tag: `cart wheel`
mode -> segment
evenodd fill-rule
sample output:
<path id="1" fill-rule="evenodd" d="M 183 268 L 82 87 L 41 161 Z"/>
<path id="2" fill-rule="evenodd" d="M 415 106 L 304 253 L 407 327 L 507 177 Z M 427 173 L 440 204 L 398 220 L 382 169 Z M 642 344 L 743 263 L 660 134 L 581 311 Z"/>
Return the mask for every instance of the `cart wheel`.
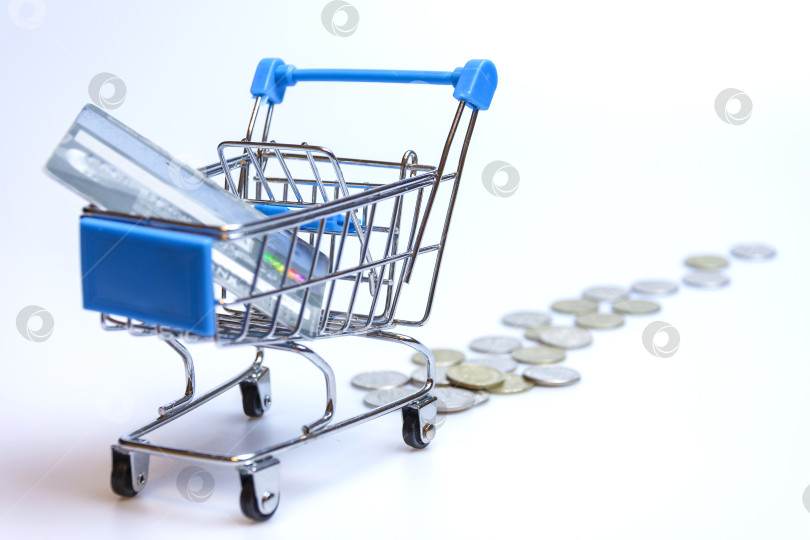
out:
<path id="1" fill-rule="evenodd" d="M 266 521 L 274 514 L 278 506 L 280 497 L 279 482 L 279 462 L 275 459 L 271 459 L 263 465 L 240 469 L 240 480 L 241 484 L 240 505 L 243 514 L 250 519 L 257 521 Z"/>
<path id="2" fill-rule="evenodd" d="M 264 409 L 261 397 L 257 386 L 254 382 L 248 381 L 241 381 L 239 384 L 242 396 L 242 404 L 244 413 L 250 417 L 259 417 L 263 415 Z"/>
<path id="3" fill-rule="evenodd" d="M 265 367 L 260 373 L 239 382 L 242 398 L 242 404 L 244 413 L 250 417 L 260 417 L 268 410 L 271 404 L 269 369 Z"/>
<path id="4" fill-rule="evenodd" d="M 422 449 L 426 447 L 435 436 L 436 431 L 435 422 L 436 406 L 434 397 L 432 401 L 419 405 L 411 404 L 406 406 L 402 409 L 403 423 L 402 433 L 404 442 L 413 448 L 418 449 Z"/>
<path id="5" fill-rule="evenodd" d="M 148 455 L 124 451 L 113 446 L 112 453 L 111 488 L 117 494 L 124 497 L 133 497 L 139 493 L 145 485 L 147 480 L 148 466 Z"/>

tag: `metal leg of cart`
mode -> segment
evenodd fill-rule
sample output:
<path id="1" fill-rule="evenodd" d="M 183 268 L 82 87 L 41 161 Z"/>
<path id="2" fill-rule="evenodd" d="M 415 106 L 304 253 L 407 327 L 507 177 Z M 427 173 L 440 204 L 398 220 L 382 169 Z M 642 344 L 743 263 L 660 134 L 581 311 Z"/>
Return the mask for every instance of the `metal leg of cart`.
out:
<path id="1" fill-rule="evenodd" d="M 278 454 L 288 449 L 398 410 L 402 411 L 403 424 L 402 433 L 405 443 L 414 448 L 425 448 L 435 436 L 436 398 L 430 394 L 435 379 L 435 361 L 428 348 L 413 338 L 399 334 L 377 331 L 365 336 L 409 346 L 426 358 L 427 376 L 425 384 L 410 395 L 390 403 L 336 423 L 332 423 L 335 409 L 335 378 L 331 368 L 326 361 L 309 348 L 294 342 L 260 344 L 254 361 L 249 368 L 222 384 L 195 398 L 193 361 L 187 350 L 174 339 L 165 339 L 172 348 L 179 353 L 186 367 L 186 392 L 182 398 L 160 408 L 158 419 L 122 437 L 112 448 L 113 461 L 112 486 L 115 493 L 128 497 L 136 496 L 146 484 L 150 455 L 162 455 L 237 467 L 241 485 L 240 504 L 243 513 L 250 519 L 262 521 L 270 518 L 277 508 L 280 497 Z M 242 389 L 244 406 L 248 412 L 246 403 L 262 406 L 261 413 L 270 405 L 269 369 L 262 366 L 264 348 L 293 352 L 306 358 L 324 374 L 326 385 L 326 403 L 324 415 L 303 427 L 301 435 L 253 452 L 226 455 L 158 445 L 146 440 L 145 436 L 236 386 Z M 245 385 L 254 389 L 246 392 Z M 251 408 L 250 412 L 257 412 L 258 408 Z"/>
<path id="2" fill-rule="evenodd" d="M 308 348 L 300 344 L 293 342 L 284 342 L 286 343 L 266 345 L 267 348 L 285 351 L 294 352 L 304 357 L 320 370 L 324 376 L 326 387 L 326 402 L 324 414 L 321 417 L 310 423 L 302 426 L 302 431 L 305 436 L 315 431 L 325 428 L 331 421 L 334 415 L 336 395 L 336 385 L 334 372 L 329 364 L 315 352 Z"/>
<path id="3" fill-rule="evenodd" d="M 386 341 L 403 343 L 414 349 L 425 358 L 427 379 L 424 388 L 428 388 L 422 396 L 408 403 L 401 408 L 403 421 L 402 434 L 404 442 L 411 447 L 418 449 L 425 448 L 436 436 L 436 419 L 438 408 L 435 397 L 426 392 L 432 389 L 435 376 L 435 361 L 430 350 L 419 342 L 409 337 L 398 334 L 379 331 L 366 336 Z"/>

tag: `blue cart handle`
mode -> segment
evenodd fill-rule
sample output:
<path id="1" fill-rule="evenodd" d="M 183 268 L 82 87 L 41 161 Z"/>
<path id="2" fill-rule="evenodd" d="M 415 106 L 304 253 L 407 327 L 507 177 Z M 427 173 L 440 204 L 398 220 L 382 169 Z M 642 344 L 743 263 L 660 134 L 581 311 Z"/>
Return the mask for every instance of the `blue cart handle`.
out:
<path id="1" fill-rule="evenodd" d="M 454 89 L 453 97 L 468 104 L 471 108 L 485 110 L 489 107 L 497 85 L 497 71 L 494 64 L 488 60 L 472 60 L 451 72 L 427 71 L 371 70 L 339 69 L 299 69 L 292 65 L 287 65 L 279 58 L 264 58 L 259 63 L 251 87 L 251 92 L 254 98 L 261 98 L 262 103 L 278 104 L 282 102 L 287 87 L 303 81 L 377 82 L 382 83 L 421 83 L 437 85 L 452 85 Z"/>

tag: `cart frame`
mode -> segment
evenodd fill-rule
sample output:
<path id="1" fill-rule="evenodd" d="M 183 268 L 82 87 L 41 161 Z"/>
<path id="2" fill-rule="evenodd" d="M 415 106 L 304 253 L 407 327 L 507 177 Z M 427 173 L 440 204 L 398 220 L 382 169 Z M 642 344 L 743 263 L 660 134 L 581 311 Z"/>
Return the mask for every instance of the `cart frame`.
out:
<path id="1" fill-rule="evenodd" d="M 112 449 L 112 489 L 120 495 L 132 497 L 141 491 L 147 482 L 149 455 L 162 455 L 237 467 L 242 487 L 239 504 L 247 518 L 264 521 L 274 514 L 279 502 L 279 454 L 291 448 L 401 409 L 404 441 L 413 448 L 425 448 L 436 434 L 437 401 L 430 392 L 434 385 L 435 363 L 431 350 L 413 338 L 388 331 L 397 325 L 422 326 L 429 318 L 462 171 L 479 109 L 487 109 L 498 78 L 490 61 L 472 61 L 452 72 L 399 72 L 364 70 L 298 70 L 274 58 L 260 61 L 251 89 L 255 99 L 246 139 L 221 143 L 218 147 L 220 162 L 200 169 L 207 177 L 224 176 L 224 187 L 249 202 L 296 206 L 296 210 L 248 224 L 212 227 L 113 213 L 91 206 L 84 209 L 82 220 L 158 230 L 186 238 L 225 242 L 266 239 L 268 235 L 285 231 L 294 238 L 307 236 L 318 252 L 328 236 L 330 271 L 316 277 L 312 271 L 298 283 L 264 291 L 255 291 L 261 260 L 257 261 L 250 295 L 229 300 L 224 290 L 212 315 L 215 327 L 214 333 L 198 332 L 194 326 L 173 326 L 135 319 L 126 313 L 100 313 L 103 330 L 122 331 L 138 336 L 156 336 L 181 356 L 185 371 L 185 391 L 179 398 L 158 408 L 158 418 L 120 437 Z M 437 167 L 419 164 L 414 151 L 407 151 L 400 162 L 339 158 L 324 147 L 267 142 L 273 106 L 282 101 L 285 88 L 303 80 L 333 80 L 367 82 L 422 82 L 454 85 L 458 105 Z M 259 417 L 271 406 L 270 374 L 263 362 L 266 349 L 299 354 L 320 370 L 324 377 L 326 400 L 323 415 L 301 428 L 301 434 L 254 451 L 235 454 L 212 453 L 156 444 L 144 437 L 239 385 L 245 414 Z M 427 373 L 424 385 L 406 397 L 335 423 L 336 377 L 329 363 L 300 341 L 354 335 L 405 345 L 424 357 Z M 192 356 L 181 341 L 190 343 L 212 341 L 221 346 L 255 346 L 256 356 L 249 367 L 198 397 Z M 397 318 L 396 313 L 402 287 L 410 281 L 417 257 L 436 252 L 423 314 L 410 318 Z M 304 292 L 297 326 L 283 326 L 275 318 L 252 307 L 258 300 Z M 302 335 L 301 328 L 305 303 L 311 290 L 321 286 L 329 290 L 317 335 Z M 379 184 L 346 182 L 341 171 L 346 165 L 399 171 L 399 180 Z M 449 185 L 449 198 L 437 242 L 424 244 L 429 216 L 438 212 L 435 201 L 441 185 Z M 406 249 L 397 250 L 406 196 L 417 197 Z M 446 172 L 456 134 L 466 109 L 471 108 L 455 171 Z M 353 287 L 347 309 L 331 308 L 333 289 L 343 280 Z M 359 239 L 358 263 L 340 268 L 341 254 L 350 238 Z M 311 165 L 315 177 L 308 181 L 294 178 L 287 164 L 294 160 L 304 160 Z M 360 283 L 369 284 L 369 312 L 354 313 Z M 389 225 L 374 225 L 376 208 L 389 202 L 394 206 Z M 252 141 L 261 106 L 268 105 L 261 141 Z M 275 159 L 285 173 L 277 178 L 264 174 L 269 160 Z M 320 164 L 330 165 L 336 172 L 335 180 L 322 179 L 316 166 Z M 384 239 L 382 256 L 371 255 L 372 238 Z M 341 230 L 327 230 L 328 218 L 343 217 Z M 312 188 L 312 200 L 303 202 L 300 187 Z M 275 197 L 270 186 L 283 186 L 283 197 Z M 236 148 L 242 153 L 229 159 L 225 151 Z M 255 198 L 248 197 L 251 180 L 256 184 Z M 327 199 L 326 189 L 334 190 L 334 200 Z M 289 259 L 282 270 L 285 277 L 290 269 Z M 384 302 L 377 302 L 385 289 Z"/>

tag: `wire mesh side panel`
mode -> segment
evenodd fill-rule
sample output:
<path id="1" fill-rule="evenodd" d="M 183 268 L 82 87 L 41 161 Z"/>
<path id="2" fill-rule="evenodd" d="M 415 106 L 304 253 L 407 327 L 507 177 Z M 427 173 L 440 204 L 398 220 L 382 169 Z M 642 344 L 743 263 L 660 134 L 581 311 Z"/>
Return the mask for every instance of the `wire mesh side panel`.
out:
<path id="1" fill-rule="evenodd" d="M 416 232 L 425 216 L 425 203 L 434 189 L 449 192 L 455 190 L 455 175 L 447 175 L 437 188 L 434 169 L 416 164 L 414 153 L 406 153 L 402 163 L 351 160 L 339 161 L 326 149 L 302 145 L 234 142 L 220 145 L 221 168 L 218 172 L 224 176 L 224 185 L 238 193 L 270 217 L 260 232 L 252 232 L 240 241 L 252 240 L 265 246 L 284 234 L 289 240 L 289 251 L 274 268 L 265 251 L 257 260 L 251 295 L 239 298 L 225 297 L 226 310 L 220 318 L 218 338 L 233 341 L 269 341 L 300 336 L 314 338 L 361 333 L 394 325 L 396 308 L 410 286 L 404 282 L 405 271 L 411 260 Z M 261 277 L 274 270 L 284 276 L 278 287 L 269 288 Z M 422 243 L 420 258 L 441 248 L 440 235 L 435 241 Z M 302 263 L 290 264 L 302 250 L 312 249 Z M 436 205 L 434 213 L 440 216 L 447 206 Z M 320 209 L 315 219 L 309 217 L 312 209 Z M 344 178 L 344 170 L 350 171 L 351 180 Z"/>

